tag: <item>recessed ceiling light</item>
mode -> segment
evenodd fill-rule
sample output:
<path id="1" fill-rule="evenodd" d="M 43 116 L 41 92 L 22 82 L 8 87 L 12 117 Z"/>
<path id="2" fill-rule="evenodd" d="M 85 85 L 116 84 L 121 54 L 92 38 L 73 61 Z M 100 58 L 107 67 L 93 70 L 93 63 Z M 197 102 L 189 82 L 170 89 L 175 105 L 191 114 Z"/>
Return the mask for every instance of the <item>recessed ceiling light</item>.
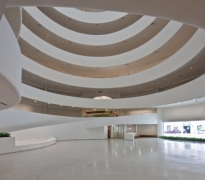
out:
<path id="1" fill-rule="evenodd" d="M 48 104 L 50 104 L 49 102 Z"/>
<path id="2" fill-rule="evenodd" d="M 154 22 L 151 23 L 152 26 L 157 24 Z"/>
<path id="3" fill-rule="evenodd" d="M 166 80 L 165 78 L 164 81 Z"/>
<path id="4" fill-rule="evenodd" d="M 36 102 L 38 101 L 33 101 Z"/>
<path id="5" fill-rule="evenodd" d="M 190 69 L 194 68 L 192 67 L 191 65 Z"/>
<path id="6" fill-rule="evenodd" d="M 50 36 L 46 35 L 47 38 L 50 38 L 48 37 Z"/>
<path id="7" fill-rule="evenodd" d="M 182 102 L 177 102 L 180 104 Z"/>
<path id="8" fill-rule="evenodd" d="M 94 111 L 96 110 L 95 108 Z"/>
<path id="9" fill-rule="evenodd" d="M 72 107 L 74 107 L 73 105 Z"/>
<path id="10" fill-rule="evenodd" d="M 105 110 L 108 111 L 108 109 Z"/>
<path id="11" fill-rule="evenodd" d="M 60 106 L 62 106 L 61 104 Z"/>
<path id="12" fill-rule="evenodd" d="M 45 82 L 46 82 L 46 81 L 45 80 Z"/>
<path id="13" fill-rule="evenodd" d="M 194 99 L 194 101 L 197 101 L 197 99 Z"/>

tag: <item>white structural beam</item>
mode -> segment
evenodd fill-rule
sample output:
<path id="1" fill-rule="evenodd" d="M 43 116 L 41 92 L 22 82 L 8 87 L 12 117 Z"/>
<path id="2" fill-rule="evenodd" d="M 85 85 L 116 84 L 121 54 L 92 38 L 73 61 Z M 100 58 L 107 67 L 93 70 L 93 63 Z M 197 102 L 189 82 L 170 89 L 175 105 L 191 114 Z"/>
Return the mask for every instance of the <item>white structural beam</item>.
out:
<path id="1" fill-rule="evenodd" d="M 63 0 L 48 0 L 44 1 L 40 0 L 8 0 L 7 6 L 29 6 L 60 7 L 73 7 L 82 8 L 82 7 L 86 8 L 99 9 L 113 11 L 123 12 L 140 14 L 144 15 L 148 15 L 177 21 L 195 26 L 205 29 L 205 22 L 203 17 L 205 17 L 205 13 L 204 8 L 205 4 L 204 0 L 196 0 L 198 1 L 190 0 L 179 0 L 175 1 L 171 0 L 114 0 L 110 1 L 94 0 L 71 0 L 67 1 Z"/>

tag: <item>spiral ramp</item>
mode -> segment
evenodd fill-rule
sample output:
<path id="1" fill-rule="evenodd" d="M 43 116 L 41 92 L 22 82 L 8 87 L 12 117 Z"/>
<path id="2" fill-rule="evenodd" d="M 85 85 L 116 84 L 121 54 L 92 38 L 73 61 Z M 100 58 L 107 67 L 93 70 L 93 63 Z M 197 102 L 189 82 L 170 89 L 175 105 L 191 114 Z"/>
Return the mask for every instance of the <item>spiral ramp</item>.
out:
<path id="1" fill-rule="evenodd" d="M 0 42 L 5 42 L 0 44 L 0 85 L 0 110 L 0 131 L 10 132 L 19 140 L 34 139 L 54 137 L 58 140 L 85 139 L 107 139 L 107 126 L 122 124 L 158 124 L 158 135 L 160 135 L 160 123 L 164 120 L 160 118 L 160 112 L 165 108 L 203 104 L 205 100 L 205 24 L 202 17 L 205 12 L 201 10 L 204 5 L 203 1 L 193 4 L 191 0 L 187 1 L 184 7 L 181 0 L 177 3 L 169 1 L 165 3 L 157 0 L 147 3 L 147 0 L 136 0 L 124 6 L 119 5 L 127 2 L 123 0 L 117 7 L 115 0 L 107 4 L 96 1 L 55 1 L 8 0 L 0 24 Z M 86 118 L 82 117 L 85 112 L 98 111 L 118 111 L 120 117 Z M 129 115 L 124 112 L 137 111 L 151 109 L 153 113 Z M 93 99 L 98 96 L 106 96 L 112 99 Z M 183 7 L 183 11 L 178 12 L 179 7 Z M 74 132 L 77 127 L 81 133 Z M 194 8 L 192 12 L 188 11 L 190 7 Z M 157 4 L 156 8 L 149 8 Z"/>

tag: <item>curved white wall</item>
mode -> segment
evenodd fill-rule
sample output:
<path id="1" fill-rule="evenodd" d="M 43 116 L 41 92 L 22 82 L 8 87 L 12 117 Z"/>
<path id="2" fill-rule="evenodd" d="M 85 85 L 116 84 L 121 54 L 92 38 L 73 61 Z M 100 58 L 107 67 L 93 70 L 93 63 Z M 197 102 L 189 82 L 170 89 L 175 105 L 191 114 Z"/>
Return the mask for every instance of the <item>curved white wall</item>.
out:
<path id="1" fill-rule="evenodd" d="M 108 67 L 122 65 L 136 61 L 141 59 L 157 50 L 170 40 L 177 32 L 182 26 L 182 24 L 180 23 L 171 21 L 153 38 L 139 47 L 130 51 L 118 55 L 99 57 L 93 57 L 85 56 L 74 54 L 71 53 L 60 49 L 48 43 L 40 38 L 30 31 L 27 27 L 23 26 L 22 27 L 21 35 L 20 35 L 22 39 L 35 48 L 40 50 L 42 52 L 58 60 L 68 63 L 86 67 Z"/>
<path id="2" fill-rule="evenodd" d="M 3 16 L 0 22 L 0 102 L 1 102 L 8 105 L 6 105 L 0 104 L 0 110 L 9 108 L 19 103 L 21 96 L 21 77 L 22 69 L 21 54 L 19 46 L 15 36 L 8 22 L 4 16 Z"/>
<path id="3" fill-rule="evenodd" d="M 54 137 L 58 140 L 84 139 L 107 139 L 107 127 L 104 126 L 122 124 L 157 124 L 158 122 L 156 113 L 148 114 L 138 115 L 115 117 L 91 118 L 77 118 L 48 115 L 29 112 L 21 111 L 13 109 L 9 109 L 0 113 L 0 131 L 8 132 L 12 132 L 12 136 L 14 136 L 18 142 L 19 141 L 30 139 L 44 139 Z"/>
<path id="4" fill-rule="evenodd" d="M 67 1 L 63 0 L 53 1 L 48 1 L 36 0 L 34 1 L 30 0 L 24 1 L 26 0 L 8 0 L 7 6 L 41 6 L 54 7 L 52 6 L 61 7 L 75 7 L 79 8 L 83 7 L 87 8 L 98 9 L 113 11 L 126 12 L 152 16 L 157 17 L 173 20 L 199 27 L 205 29 L 205 20 L 201 17 L 205 17 L 204 5 L 204 1 L 202 0 L 195 1 L 191 0 L 176 0 L 178 1 L 168 0 L 165 1 L 161 0 L 137 0 L 128 2 L 127 0 L 113 0 L 108 2 L 100 0 L 91 0 L 87 1 L 83 0 L 73 0 Z"/>
<path id="5" fill-rule="evenodd" d="M 24 84 L 22 85 L 23 89 L 22 96 L 31 99 L 48 103 L 67 106 L 71 106 L 83 108 L 109 109 L 130 109 L 147 107 L 151 107 L 169 104 L 191 100 L 205 96 L 205 75 L 204 75 L 190 82 L 175 88 L 165 91 L 149 95 L 137 97 L 118 99 L 99 100 L 95 99 L 90 99 L 75 97 L 66 96 L 48 92 L 46 91 L 40 90 Z"/>
<path id="6" fill-rule="evenodd" d="M 66 74 L 50 69 L 35 62 L 24 56 L 23 57 L 23 69 L 24 69 L 32 73 L 49 80 L 60 83 L 73 86 L 89 88 L 98 88 L 102 89 L 107 88 L 118 88 L 132 86 L 152 81 L 167 75 L 175 71 L 190 61 L 194 58 L 203 50 L 205 46 L 204 41 L 205 43 L 205 30 L 199 29 L 185 45 L 178 51 L 173 55 L 163 62 L 153 67 L 141 72 L 132 75 L 112 78 L 90 78 L 74 76 Z"/>
<path id="7" fill-rule="evenodd" d="M 24 7 L 24 8 L 28 14 L 34 18 L 37 22 L 41 24 L 47 29 L 58 36 L 67 40 L 73 42 L 80 44 L 88 45 L 93 46 L 101 46 L 113 44 L 121 42 L 132 37 L 136 35 L 142 31 L 150 25 L 156 18 L 154 17 L 145 16 L 141 18 L 136 22 L 129 26 L 128 27 L 116 32 L 110 34 L 100 35 L 92 35 L 79 33 L 66 28 L 60 25 L 51 19 L 41 12 L 38 8 L 34 7 Z"/>
<path id="8" fill-rule="evenodd" d="M 80 10 L 73 8 L 53 7 L 55 9 L 64 15 L 68 17 L 85 23 L 98 24 L 111 22 L 119 19 L 127 15 L 127 13 L 115 12 L 108 11 L 98 12 L 88 12 Z"/>

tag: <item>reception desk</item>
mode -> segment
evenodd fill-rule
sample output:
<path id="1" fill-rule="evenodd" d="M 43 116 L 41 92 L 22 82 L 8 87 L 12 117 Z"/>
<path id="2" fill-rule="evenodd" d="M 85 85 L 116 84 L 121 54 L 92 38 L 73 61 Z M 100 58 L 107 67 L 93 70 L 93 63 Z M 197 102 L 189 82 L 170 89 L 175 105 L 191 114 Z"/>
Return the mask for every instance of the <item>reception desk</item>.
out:
<path id="1" fill-rule="evenodd" d="M 124 133 L 124 139 L 127 140 L 134 141 L 135 133 Z"/>

